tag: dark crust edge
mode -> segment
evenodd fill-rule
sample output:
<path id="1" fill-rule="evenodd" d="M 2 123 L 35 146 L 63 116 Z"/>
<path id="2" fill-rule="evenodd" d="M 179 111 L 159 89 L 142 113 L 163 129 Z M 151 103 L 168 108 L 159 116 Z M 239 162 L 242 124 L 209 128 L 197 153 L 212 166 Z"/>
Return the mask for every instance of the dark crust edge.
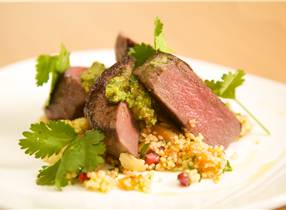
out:
<path id="1" fill-rule="evenodd" d="M 102 74 L 96 81 L 93 85 L 88 93 L 86 98 L 85 101 L 84 111 L 84 115 L 88 120 L 91 126 L 92 124 L 90 117 L 93 113 L 92 109 L 89 108 L 93 106 L 93 105 L 91 101 L 89 100 L 95 95 L 93 94 L 97 94 L 107 85 L 108 81 L 108 78 L 111 78 L 116 76 L 121 73 L 122 68 L 124 68 L 124 66 L 131 65 L 133 65 L 133 63 L 132 59 L 129 58 L 129 56 L 125 56 L 121 61 L 116 63 L 104 71 Z M 95 126 L 99 127 L 98 125 Z"/>

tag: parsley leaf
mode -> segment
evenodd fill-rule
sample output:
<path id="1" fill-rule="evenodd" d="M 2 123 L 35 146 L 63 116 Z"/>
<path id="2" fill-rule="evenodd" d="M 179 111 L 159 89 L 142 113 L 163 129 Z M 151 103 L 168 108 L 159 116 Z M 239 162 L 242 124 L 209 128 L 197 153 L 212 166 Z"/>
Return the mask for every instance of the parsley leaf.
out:
<path id="1" fill-rule="evenodd" d="M 136 67 L 141 65 L 150 57 L 155 54 L 156 51 L 153 48 L 153 47 L 147 44 L 143 43 L 139 44 L 137 44 L 132 48 L 130 49 L 129 54 L 130 55 L 134 58 L 135 58 L 135 65 Z"/>
<path id="2" fill-rule="evenodd" d="M 21 147 L 21 149 L 24 149 L 26 154 L 33 155 L 37 158 L 43 158 L 48 157 L 54 154 L 58 154 L 62 148 L 69 144 L 77 135 L 73 128 L 69 125 L 61 121 L 50 121 L 46 124 L 42 122 L 33 124 L 32 124 L 29 131 L 23 132 L 23 136 L 26 138 L 20 140 L 19 144 Z"/>
<path id="3" fill-rule="evenodd" d="M 98 62 L 94 62 L 90 68 L 86 71 L 81 74 L 81 82 L 83 86 L 86 91 L 87 93 L 91 87 L 99 76 L 102 74 L 105 69 L 105 68 L 104 64 Z"/>
<path id="4" fill-rule="evenodd" d="M 171 52 L 171 49 L 167 47 L 167 45 L 166 41 L 164 37 L 163 28 L 163 24 L 159 18 L 157 16 L 154 22 L 154 47 L 156 51 L 159 51 L 169 53 Z"/>
<path id="5" fill-rule="evenodd" d="M 77 137 L 74 141 L 71 142 L 64 152 L 61 159 L 58 162 L 51 166 L 45 167 L 39 172 L 37 179 L 37 184 L 42 185 L 55 185 L 59 189 L 67 185 L 69 181 L 66 176 L 70 171 L 70 173 L 82 171 L 86 172 L 91 171 L 95 169 L 100 165 L 104 163 L 102 156 L 105 152 L 105 146 L 103 142 L 104 137 L 103 133 L 97 130 L 91 130 L 87 131 L 85 135 L 81 137 Z"/>
<path id="6" fill-rule="evenodd" d="M 247 112 L 252 119 L 265 131 L 267 135 L 270 135 L 270 131 L 249 111 L 236 97 L 236 88 L 242 85 L 245 80 L 244 81 L 245 72 L 242 70 L 238 70 L 234 73 L 230 72 L 227 74 L 223 74 L 222 78 L 218 81 L 211 80 L 205 80 L 205 84 L 218 96 L 222 98 L 232 99 L 235 100 L 238 105 Z"/>

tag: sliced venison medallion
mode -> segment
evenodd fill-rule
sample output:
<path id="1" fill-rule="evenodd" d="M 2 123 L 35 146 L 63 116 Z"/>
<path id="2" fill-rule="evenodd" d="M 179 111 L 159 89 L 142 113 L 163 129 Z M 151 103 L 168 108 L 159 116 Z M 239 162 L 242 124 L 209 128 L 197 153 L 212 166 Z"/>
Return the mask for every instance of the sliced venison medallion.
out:
<path id="1" fill-rule="evenodd" d="M 121 34 L 118 34 L 116 41 L 115 48 L 115 53 L 117 62 L 118 61 L 122 60 L 124 57 L 128 55 L 129 49 L 135 45 L 136 43 L 134 41 L 127 37 Z"/>
<path id="2" fill-rule="evenodd" d="M 83 110 L 85 102 L 86 95 L 87 95 L 81 84 L 80 77 L 81 73 L 87 70 L 83 67 L 70 67 L 58 80 L 53 92 L 51 95 L 50 103 L 45 109 L 45 113 L 48 119 L 52 120 L 63 119 L 69 119 L 71 120 L 83 116 Z"/>
<path id="3" fill-rule="evenodd" d="M 107 152 L 117 157 L 123 152 L 127 152 L 132 154 L 136 156 L 138 155 L 138 149 L 139 133 L 136 126 L 132 116 L 126 103 L 121 102 L 117 104 L 113 104 L 109 102 L 105 95 L 105 90 L 109 80 L 116 76 L 121 75 L 124 71 L 124 75 L 131 74 L 133 67 L 133 61 L 127 57 L 126 57 L 108 69 L 103 72 L 89 92 L 84 110 L 85 116 L 89 121 L 91 127 L 95 128 L 99 128 L 103 130 L 106 134 L 106 138 Z"/>
<path id="4" fill-rule="evenodd" d="M 187 63 L 173 55 L 164 53 L 158 53 L 149 59 L 141 66 L 135 69 L 134 73 L 145 86 L 168 112 L 172 115 L 177 122 L 185 128 L 195 134 L 201 133 L 204 137 L 204 141 L 212 145 L 222 145 L 226 147 L 233 141 L 239 137 L 241 126 L 235 116 L 224 104 L 204 83 L 195 73 Z"/>

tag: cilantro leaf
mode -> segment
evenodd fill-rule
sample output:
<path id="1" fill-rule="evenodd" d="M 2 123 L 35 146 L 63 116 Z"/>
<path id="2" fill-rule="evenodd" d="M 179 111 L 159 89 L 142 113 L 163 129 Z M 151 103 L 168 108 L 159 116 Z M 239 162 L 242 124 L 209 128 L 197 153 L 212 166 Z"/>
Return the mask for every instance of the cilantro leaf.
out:
<path id="1" fill-rule="evenodd" d="M 37 180 L 37 184 L 42 185 L 55 185 L 59 189 L 60 189 L 68 184 L 67 173 L 77 173 L 81 171 L 87 172 L 96 169 L 100 165 L 104 163 L 104 160 L 102 156 L 105 152 L 105 146 L 103 142 L 104 138 L 103 133 L 97 130 L 86 131 L 86 133 L 84 136 L 80 136 L 70 143 L 63 153 L 62 158 L 58 162 L 53 165 L 48 167 L 44 167 L 39 173 Z"/>
<path id="2" fill-rule="evenodd" d="M 98 62 L 94 62 L 90 68 L 86 71 L 81 74 L 81 82 L 83 86 L 86 91 L 87 93 L 91 87 L 99 76 L 104 72 L 105 68 L 104 64 Z"/>
<path id="3" fill-rule="evenodd" d="M 55 184 L 57 188 L 63 187 L 67 185 L 68 181 L 66 177 L 67 172 L 74 172 L 78 173 L 81 170 L 87 172 L 96 169 L 99 165 L 104 163 L 104 159 L 102 157 L 105 151 L 105 145 L 103 144 L 104 134 L 97 130 L 93 130 L 87 132 L 84 137 L 79 137 L 68 147 L 64 153 L 57 171 L 55 178 Z"/>
<path id="4" fill-rule="evenodd" d="M 151 143 L 146 143 L 148 144 L 142 144 L 139 148 L 140 156 L 144 158 L 146 154 L 148 151 L 150 144 Z"/>
<path id="5" fill-rule="evenodd" d="M 58 56 L 56 56 L 56 66 L 55 71 L 61 73 L 62 73 L 67 69 L 70 67 L 70 54 L 67 50 L 63 44 L 61 44 L 61 48 L 60 52 Z"/>
<path id="6" fill-rule="evenodd" d="M 33 155 L 37 158 L 41 158 L 48 157 L 54 154 L 58 154 L 62 148 L 69 144 L 75 137 L 76 139 L 76 134 L 73 128 L 69 125 L 61 121 L 50 121 L 46 124 L 42 122 L 33 124 L 32 124 L 29 131 L 23 132 L 23 136 L 26 138 L 20 140 L 19 144 L 21 147 L 21 149 L 24 149 L 26 154 Z"/>
<path id="7" fill-rule="evenodd" d="M 224 98 L 235 99 L 236 97 L 235 91 L 237 87 L 238 87 L 243 84 L 245 74 L 243 70 L 237 70 L 235 73 L 229 72 L 227 74 L 223 74 L 223 75 L 220 81 L 216 81 L 212 80 L 211 81 L 207 80 L 205 82 L 209 88 L 211 88 L 214 93 L 220 97 Z"/>
<path id="8" fill-rule="evenodd" d="M 154 55 L 156 51 L 153 48 L 153 47 L 147 44 L 143 43 L 139 44 L 137 44 L 132 48 L 129 51 L 129 55 L 131 55 L 134 59 L 135 57 L 135 65 L 136 67 L 141 65 L 150 57 Z"/>
<path id="9" fill-rule="evenodd" d="M 207 80 L 204 81 L 207 86 L 212 90 L 212 92 L 219 96 L 220 94 L 221 83 L 222 83 L 221 81 Z"/>
<path id="10" fill-rule="evenodd" d="M 97 130 L 92 130 L 94 131 L 89 131 L 85 134 L 84 138 L 80 139 L 79 141 L 83 143 L 84 147 L 85 158 L 83 171 L 87 172 L 96 169 L 98 165 L 103 164 L 104 162 L 104 158 L 103 160 L 102 156 L 105 152 L 105 145 L 103 142 L 104 138 L 104 134 L 101 132 Z"/>
<path id="11" fill-rule="evenodd" d="M 48 55 L 41 55 L 37 57 L 36 71 L 36 82 L 37 86 L 41 86 L 45 83 L 48 82 L 49 78 L 49 74 L 52 70 L 54 68 L 53 66 L 54 64 L 53 57 L 52 57 Z"/>
<path id="12" fill-rule="evenodd" d="M 243 77 L 245 76 L 245 74 L 243 70 L 238 70 L 234 73 L 229 72 L 228 74 L 224 74 L 222 78 L 223 82 L 220 89 L 220 94 L 222 96 L 220 97 L 233 99 L 237 97 L 236 96 L 235 92 L 236 88 L 243 84 L 244 80 L 245 81 Z"/>
<path id="13" fill-rule="evenodd" d="M 63 44 L 62 43 L 60 53 L 57 55 L 52 55 L 54 56 L 48 55 L 42 55 L 38 56 L 36 66 L 36 82 L 37 86 L 41 86 L 47 82 L 48 82 L 50 76 L 50 74 L 52 78 L 49 97 L 47 103 L 47 105 L 49 105 L 51 96 L 51 94 L 53 91 L 60 75 L 67 69 L 70 67 L 70 60 L 69 58 L 70 54 L 67 50 Z"/>
<path id="14" fill-rule="evenodd" d="M 171 52 L 171 49 L 167 47 L 167 45 L 166 41 L 164 37 L 163 28 L 163 24 L 159 18 L 157 16 L 154 22 L 154 47 L 156 51 L 159 51 L 169 53 Z"/>
<path id="15" fill-rule="evenodd" d="M 265 131 L 267 135 L 270 135 L 270 131 L 249 111 L 236 97 L 236 88 L 242 85 L 245 80 L 244 81 L 245 72 L 242 70 L 238 70 L 234 73 L 230 72 L 227 74 L 223 74 L 222 78 L 218 81 L 210 80 L 212 81 L 206 80 L 205 79 L 205 84 L 218 96 L 222 98 L 232 99 L 236 101 L 236 102 L 243 110 L 247 112 L 252 119 Z"/>
<path id="16" fill-rule="evenodd" d="M 56 173 L 60 164 L 61 160 L 58 160 L 54 165 L 50 166 L 46 166 L 42 167 L 42 168 L 39 172 L 38 176 L 37 177 L 36 183 L 39 185 L 54 185 L 55 183 L 55 181 Z"/>
<path id="17" fill-rule="evenodd" d="M 164 37 L 163 28 L 163 24 L 160 19 L 157 16 L 154 22 L 154 47 L 145 43 L 137 44 L 132 48 L 131 47 L 128 54 L 134 58 L 135 60 L 135 67 L 137 67 L 143 64 L 147 59 L 153 55 L 158 51 L 169 53 L 171 52 L 171 49 L 167 47 L 166 41 Z"/>
<path id="18" fill-rule="evenodd" d="M 59 55 L 53 55 L 55 56 L 47 55 L 42 55 L 38 56 L 36 66 L 36 82 L 37 86 L 41 86 L 49 80 L 50 73 L 54 72 L 59 73 L 63 73 L 70 65 L 69 57 L 69 53 L 64 46 L 65 45 L 61 45 L 61 49 Z"/>
<path id="19" fill-rule="evenodd" d="M 82 142 L 81 142 L 77 139 L 77 140 L 72 142 L 66 149 L 63 154 L 56 172 L 55 179 L 55 186 L 59 189 L 64 186 L 68 185 L 68 180 L 66 176 L 68 172 L 72 173 L 73 172 L 78 173 L 80 170 L 84 165 L 84 159 L 83 148 Z"/>

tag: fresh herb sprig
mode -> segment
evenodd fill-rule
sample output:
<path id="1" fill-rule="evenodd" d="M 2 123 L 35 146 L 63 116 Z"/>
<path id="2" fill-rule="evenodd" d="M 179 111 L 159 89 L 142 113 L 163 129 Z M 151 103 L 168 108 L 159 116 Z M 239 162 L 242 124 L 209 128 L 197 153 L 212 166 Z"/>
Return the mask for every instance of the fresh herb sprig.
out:
<path id="1" fill-rule="evenodd" d="M 167 45 L 164 35 L 163 28 L 163 24 L 160 19 L 157 16 L 154 22 L 154 46 L 152 46 L 148 44 L 143 43 L 139 44 L 137 44 L 132 48 L 130 48 L 129 53 L 129 55 L 133 57 L 135 60 L 135 66 L 139 66 L 143 64 L 148 58 L 154 55 L 157 51 L 168 53 L 172 52 L 172 51 Z"/>
<path id="2" fill-rule="evenodd" d="M 225 167 L 223 170 L 223 173 L 228 172 L 229 172 L 233 171 L 232 167 L 229 161 L 228 159 Z"/>
<path id="3" fill-rule="evenodd" d="M 240 86 L 244 83 L 245 79 L 244 80 L 245 73 L 244 71 L 239 69 L 235 73 L 229 72 L 227 74 L 223 74 L 221 78 L 222 79 L 217 81 L 213 80 L 206 80 L 205 83 L 216 95 L 222 98 L 231 99 L 233 99 L 243 110 L 247 112 L 252 119 L 265 131 L 267 135 L 270 135 L 270 131 L 253 115 L 236 97 L 236 88 Z"/>
<path id="4" fill-rule="evenodd" d="M 37 86 L 41 86 L 46 83 L 47 83 L 51 75 L 51 81 L 50 94 L 52 93 L 58 80 L 60 75 L 67 70 L 70 66 L 70 57 L 69 59 L 70 54 L 67 50 L 63 44 L 62 43 L 60 51 L 58 55 L 46 55 L 46 54 L 38 56 L 36 66 L 36 82 Z M 50 95 L 47 103 L 48 106 L 50 102 L 50 101 Z"/>
<path id="5" fill-rule="evenodd" d="M 54 164 L 50 166 L 44 166 L 39 172 L 37 179 L 37 184 L 42 185 L 54 185 L 59 189 L 67 185 L 69 181 L 67 177 L 67 173 L 75 173 L 77 174 L 81 171 L 86 172 L 94 170 L 100 165 L 104 163 L 103 155 L 105 152 L 105 146 L 103 142 L 104 134 L 98 130 L 92 130 L 88 131 L 82 136 L 78 136 L 73 128 L 69 125 L 61 121 L 50 121 L 46 124 L 43 122 L 32 124 L 29 131 L 23 132 L 24 139 L 20 140 L 19 144 L 26 154 L 33 155 L 37 158 L 43 159 L 52 155 L 57 155 L 64 149 L 63 153 L 60 159 Z"/>
<path id="6" fill-rule="evenodd" d="M 157 51 L 165 52 L 167 53 L 171 53 L 172 51 L 167 45 L 164 34 L 163 29 L 164 26 L 160 19 L 157 16 L 154 22 L 154 49 Z"/>

